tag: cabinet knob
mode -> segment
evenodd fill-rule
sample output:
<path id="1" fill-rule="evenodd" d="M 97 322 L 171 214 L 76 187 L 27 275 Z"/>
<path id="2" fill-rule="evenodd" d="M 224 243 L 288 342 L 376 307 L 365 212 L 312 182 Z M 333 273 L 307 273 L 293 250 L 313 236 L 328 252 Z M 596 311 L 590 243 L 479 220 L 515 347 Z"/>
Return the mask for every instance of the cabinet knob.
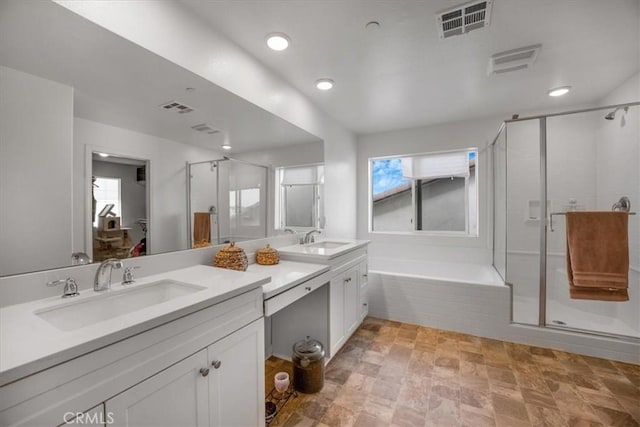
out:
<path id="1" fill-rule="evenodd" d="M 208 375 L 210 371 L 208 368 L 201 368 L 199 372 L 200 372 L 200 374 L 204 377 L 208 376 Z"/>
<path id="2" fill-rule="evenodd" d="M 365 273 L 364 272 L 363 277 L 367 277 L 369 276 Z"/>
<path id="3" fill-rule="evenodd" d="M 311 291 L 312 288 L 308 286 L 306 287 L 305 288 L 306 291 Z"/>
<path id="4" fill-rule="evenodd" d="M 363 306 L 368 306 L 368 304 L 367 303 L 363 303 Z"/>
<path id="5" fill-rule="evenodd" d="M 217 360 L 214 360 L 211 365 L 216 369 L 220 368 L 221 364 L 221 361 Z"/>

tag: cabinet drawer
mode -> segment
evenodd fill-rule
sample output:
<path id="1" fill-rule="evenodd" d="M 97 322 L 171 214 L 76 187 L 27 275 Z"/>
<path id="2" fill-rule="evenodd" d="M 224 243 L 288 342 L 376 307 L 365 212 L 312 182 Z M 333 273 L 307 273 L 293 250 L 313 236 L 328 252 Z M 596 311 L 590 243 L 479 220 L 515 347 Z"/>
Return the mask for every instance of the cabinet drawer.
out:
<path id="1" fill-rule="evenodd" d="M 270 316 L 310 293 L 319 288 L 330 281 L 331 277 L 331 272 L 326 272 L 324 273 L 280 294 L 269 299 L 264 302 L 264 316 Z"/>

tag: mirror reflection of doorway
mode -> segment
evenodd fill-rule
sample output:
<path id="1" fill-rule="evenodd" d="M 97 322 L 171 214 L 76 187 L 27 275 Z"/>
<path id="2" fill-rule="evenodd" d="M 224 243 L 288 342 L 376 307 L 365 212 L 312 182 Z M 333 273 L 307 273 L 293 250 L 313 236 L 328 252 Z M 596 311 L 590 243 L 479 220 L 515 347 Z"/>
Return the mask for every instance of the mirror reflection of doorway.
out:
<path id="1" fill-rule="evenodd" d="M 109 258 L 126 258 L 146 255 L 150 251 L 147 243 L 148 223 L 148 190 L 147 179 L 148 161 L 98 153 L 93 153 L 92 160 L 92 208 L 91 217 L 93 241 L 93 260 L 99 262 Z"/>

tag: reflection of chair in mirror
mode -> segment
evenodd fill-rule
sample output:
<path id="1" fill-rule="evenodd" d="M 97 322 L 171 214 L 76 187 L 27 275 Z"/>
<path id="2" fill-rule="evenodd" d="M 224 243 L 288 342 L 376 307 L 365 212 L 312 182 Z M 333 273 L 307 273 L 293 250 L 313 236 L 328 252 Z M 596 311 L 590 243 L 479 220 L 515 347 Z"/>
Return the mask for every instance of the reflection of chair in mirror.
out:
<path id="1" fill-rule="evenodd" d="M 193 248 L 205 247 L 211 245 L 211 212 L 194 212 L 193 229 Z"/>

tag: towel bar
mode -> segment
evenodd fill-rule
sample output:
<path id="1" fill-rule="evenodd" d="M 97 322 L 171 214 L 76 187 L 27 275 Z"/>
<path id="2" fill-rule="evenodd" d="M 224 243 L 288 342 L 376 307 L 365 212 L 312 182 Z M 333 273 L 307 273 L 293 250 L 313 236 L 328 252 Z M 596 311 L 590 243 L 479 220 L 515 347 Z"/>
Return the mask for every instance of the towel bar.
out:
<path id="1" fill-rule="evenodd" d="M 550 232 L 554 232 L 555 231 L 553 228 L 553 219 L 554 215 L 559 215 L 566 216 L 566 212 L 551 212 L 549 216 L 549 230 Z M 636 212 L 628 212 L 628 215 L 636 215 Z"/>

